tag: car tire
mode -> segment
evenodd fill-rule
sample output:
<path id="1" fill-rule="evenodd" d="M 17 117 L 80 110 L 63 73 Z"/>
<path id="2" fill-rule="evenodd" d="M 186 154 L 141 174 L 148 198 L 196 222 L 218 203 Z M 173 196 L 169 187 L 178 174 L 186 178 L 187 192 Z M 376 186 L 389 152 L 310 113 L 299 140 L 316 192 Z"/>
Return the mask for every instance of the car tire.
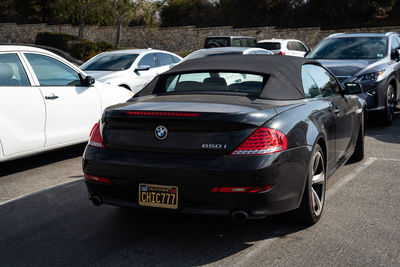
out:
<path id="1" fill-rule="evenodd" d="M 364 116 L 362 116 L 361 121 L 360 127 L 357 138 L 355 149 L 350 159 L 354 161 L 361 161 L 364 157 L 364 143 L 365 131 L 365 127 Z"/>
<path id="2" fill-rule="evenodd" d="M 384 126 L 390 126 L 392 123 L 394 114 L 395 102 L 395 91 L 392 85 L 389 85 L 386 92 L 385 97 L 385 108 L 383 112 L 383 118 L 382 122 Z"/>
<path id="3" fill-rule="evenodd" d="M 296 218 L 300 223 L 308 225 L 312 225 L 318 222 L 321 217 L 324 206 L 325 201 L 326 181 L 326 173 L 325 168 L 324 155 L 322 150 L 320 146 L 316 144 L 313 150 L 310 162 L 308 167 L 307 178 L 302 200 L 299 208 L 295 211 Z"/>

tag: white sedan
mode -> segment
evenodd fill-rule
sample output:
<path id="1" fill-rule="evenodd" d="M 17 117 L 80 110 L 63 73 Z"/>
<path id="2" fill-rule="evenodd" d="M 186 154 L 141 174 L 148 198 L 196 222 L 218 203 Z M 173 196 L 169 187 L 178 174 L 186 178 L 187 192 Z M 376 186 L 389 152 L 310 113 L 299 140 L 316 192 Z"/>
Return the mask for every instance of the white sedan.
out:
<path id="1" fill-rule="evenodd" d="M 131 93 L 124 89 L 119 87 L 112 88 L 111 86 L 98 82 L 64 59 L 46 50 L 25 46 L 0 45 L 0 162 L 35 154 L 45 151 L 84 142 L 88 140 L 91 128 L 100 118 L 105 107 L 125 101 L 131 97 Z"/>
<path id="2" fill-rule="evenodd" d="M 119 50 L 102 53 L 92 58 L 83 64 L 80 68 L 97 80 L 109 84 L 123 87 L 130 90 L 134 93 L 136 93 L 142 89 L 156 76 L 168 70 L 176 64 L 180 62 L 182 58 L 179 56 L 170 52 L 160 50 L 148 49 L 131 49 L 127 50 Z"/>

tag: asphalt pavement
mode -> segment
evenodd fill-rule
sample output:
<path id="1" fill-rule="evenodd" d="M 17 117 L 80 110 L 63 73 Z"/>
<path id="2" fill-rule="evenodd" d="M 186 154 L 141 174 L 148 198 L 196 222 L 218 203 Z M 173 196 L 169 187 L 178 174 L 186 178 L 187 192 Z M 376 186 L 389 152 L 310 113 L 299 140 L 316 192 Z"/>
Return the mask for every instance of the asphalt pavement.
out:
<path id="1" fill-rule="evenodd" d="M 396 113 L 394 124 L 389 127 L 380 127 L 375 123 L 369 125 L 366 134 L 366 156 L 362 162 L 344 164 L 328 182 L 326 205 L 322 219 L 318 224 L 307 228 L 296 224 L 289 215 L 280 215 L 236 225 L 225 217 L 152 213 L 104 205 L 96 208 L 87 199 L 87 193 L 81 178 L 82 174 L 80 164 L 83 147 L 77 147 L 0 165 L 0 266 L 188 266 L 197 265 L 226 266 L 400 266 L 400 174 L 400 113 Z"/>

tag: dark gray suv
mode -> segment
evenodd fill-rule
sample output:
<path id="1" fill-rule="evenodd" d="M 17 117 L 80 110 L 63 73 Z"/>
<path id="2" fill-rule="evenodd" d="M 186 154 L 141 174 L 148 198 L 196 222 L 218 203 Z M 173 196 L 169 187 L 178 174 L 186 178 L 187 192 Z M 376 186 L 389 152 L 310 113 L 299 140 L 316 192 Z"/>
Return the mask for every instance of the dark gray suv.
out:
<path id="1" fill-rule="evenodd" d="M 386 125 L 392 124 L 394 109 L 399 102 L 400 94 L 400 39 L 397 33 L 390 32 L 381 34 L 375 33 L 364 33 L 348 34 L 340 33 L 331 35 L 318 44 L 307 57 L 318 60 L 333 73 L 344 86 L 349 90 L 355 87 L 361 87 L 362 93 L 358 95 L 367 101 L 367 111 L 377 113 L 381 116 L 382 122 Z"/>

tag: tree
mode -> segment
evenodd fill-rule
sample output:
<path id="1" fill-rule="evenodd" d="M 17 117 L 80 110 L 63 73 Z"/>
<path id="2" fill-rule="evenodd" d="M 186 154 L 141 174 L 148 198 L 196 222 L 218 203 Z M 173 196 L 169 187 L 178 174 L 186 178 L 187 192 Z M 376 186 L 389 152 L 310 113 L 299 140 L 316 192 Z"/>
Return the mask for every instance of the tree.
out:
<path id="1" fill-rule="evenodd" d="M 54 5 L 56 12 L 56 16 L 59 18 L 68 20 L 71 19 L 73 23 L 77 23 L 79 25 L 78 38 L 81 39 L 83 38 L 84 29 L 85 25 L 89 20 L 91 24 L 99 24 L 108 19 L 103 16 L 103 11 L 105 6 L 103 1 L 99 0 L 57 0 Z"/>
<path id="2" fill-rule="evenodd" d="M 136 15 L 136 20 L 140 20 L 142 21 L 142 25 L 149 26 L 154 26 L 158 24 L 159 24 L 159 14 L 163 4 L 163 2 L 157 1 L 142 0 L 140 3 L 139 9 Z"/>
<path id="3" fill-rule="evenodd" d="M 18 14 L 14 7 L 15 5 L 13 0 L 0 0 L 0 22 L 14 22 L 18 21 L 16 19 L 18 16 Z"/>
<path id="4" fill-rule="evenodd" d="M 128 0 L 108 0 L 106 5 L 109 7 L 107 9 L 111 12 L 111 16 L 116 26 L 116 31 L 115 44 L 114 42 L 115 47 L 118 47 L 120 40 L 121 29 L 123 24 L 127 24 L 130 20 L 131 19 L 136 16 L 136 13 L 141 3 L 141 1 Z"/>
<path id="5" fill-rule="evenodd" d="M 162 26 L 186 26 L 191 25 L 200 26 L 213 26 L 218 25 L 219 16 L 215 13 L 219 10 L 216 9 L 214 4 L 207 0 L 166 0 L 164 4 L 161 8 L 161 14 Z"/>
<path id="6" fill-rule="evenodd" d="M 307 3 L 297 8 L 289 18 L 293 18 L 290 26 L 299 27 L 306 27 L 313 26 L 333 29 L 336 28 L 347 28 L 358 27 L 368 23 L 373 16 L 374 10 L 368 3 L 370 1 L 352 0 L 309 0 Z"/>
<path id="7" fill-rule="evenodd" d="M 13 0 L 11 1 L 1 1 L 3 2 L 7 2 L 10 4 L 5 8 L 14 8 L 18 15 L 15 19 L 23 23 L 46 23 L 50 21 L 53 13 L 51 7 L 54 0 Z"/>

